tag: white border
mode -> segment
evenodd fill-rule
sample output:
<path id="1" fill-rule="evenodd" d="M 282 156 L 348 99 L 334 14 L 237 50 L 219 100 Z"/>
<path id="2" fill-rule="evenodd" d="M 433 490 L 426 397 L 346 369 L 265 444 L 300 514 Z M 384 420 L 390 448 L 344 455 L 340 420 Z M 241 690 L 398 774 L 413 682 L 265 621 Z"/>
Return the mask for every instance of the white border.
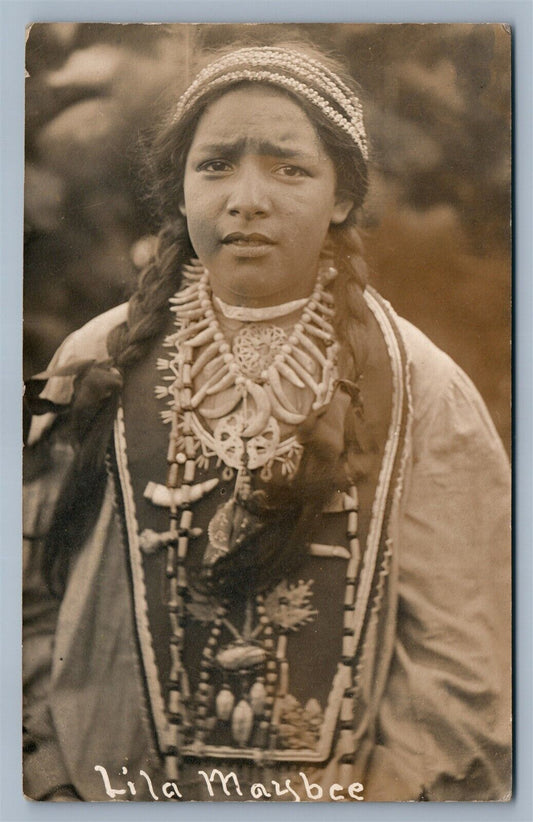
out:
<path id="1" fill-rule="evenodd" d="M 18 547 L 21 543 L 20 512 L 21 319 L 24 26 L 34 20 L 196 21 L 357 22 L 509 22 L 514 30 L 515 96 L 515 360 L 516 366 L 515 435 L 519 443 L 515 456 L 516 546 L 516 695 L 517 731 L 515 799 L 509 804 L 389 805 L 294 805 L 294 813 L 367 820 L 461 820 L 530 822 L 533 816 L 531 677 L 532 665 L 532 542 L 533 386 L 533 338 L 532 169 L 532 150 L 533 6 L 530 0 L 467 1 L 445 0 L 375 0 L 371 4 L 357 0 L 327 3 L 323 0 L 269 0 L 252 4 L 250 0 L 161 2 L 153 0 L 107 2 L 70 0 L 0 0 L 1 120 L 2 179 L 0 309 L 0 360 L 2 364 L 2 390 L 0 394 L 0 451 L 2 462 L 2 492 L 0 496 L 1 682 L 0 821 L 96 819 L 100 822 L 122 818 L 134 821 L 150 819 L 202 819 L 215 811 L 213 806 L 154 804 L 148 806 L 83 804 L 36 806 L 21 797 L 20 734 L 20 605 L 21 573 Z M 216 805 L 216 813 L 221 822 L 241 813 L 248 818 L 250 807 Z M 254 804 L 254 818 L 263 820 L 271 815 L 272 807 Z"/>

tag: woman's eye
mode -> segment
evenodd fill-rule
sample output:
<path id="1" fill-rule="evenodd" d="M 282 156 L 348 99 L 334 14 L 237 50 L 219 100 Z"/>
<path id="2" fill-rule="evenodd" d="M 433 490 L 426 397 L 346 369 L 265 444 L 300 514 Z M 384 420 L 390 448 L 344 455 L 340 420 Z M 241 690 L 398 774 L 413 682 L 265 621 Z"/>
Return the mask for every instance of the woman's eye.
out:
<path id="1" fill-rule="evenodd" d="M 308 176 L 307 172 L 303 169 L 299 167 L 291 165 L 285 165 L 278 168 L 276 172 L 283 176 L 290 177 L 301 177 Z"/>
<path id="2" fill-rule="evenodd" d="M 202 163 L 198 166 L 198 171 L 204 171 L 212 173 L 219 173 L 226 172 L 231 170 L 231 165 L 227 161 L 221 160 L 210 160 Z"/>

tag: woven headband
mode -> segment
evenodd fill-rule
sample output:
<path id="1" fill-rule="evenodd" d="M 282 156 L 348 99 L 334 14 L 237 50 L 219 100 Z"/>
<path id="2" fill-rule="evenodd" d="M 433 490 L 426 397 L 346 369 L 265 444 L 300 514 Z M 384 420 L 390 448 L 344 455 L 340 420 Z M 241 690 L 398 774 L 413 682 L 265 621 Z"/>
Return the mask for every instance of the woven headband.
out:
<path id="1" fill-rule="evenodd" d="M 350 88 L 332 71 L 320 62 L 297 51 L 273 47 L 252 47 L 240 49 L 223 56 L 203 69 L 178 101 L 173 121 L 179 121 L 184 114 L 209 91 L 243 81 L 266 83 L 285 89 L 305 99 L 315 106 L 336 126 L 342 129 L 352 140 L 359 149 L 364 159 L 368 161 L 368 150 L 361 103 Z"/>

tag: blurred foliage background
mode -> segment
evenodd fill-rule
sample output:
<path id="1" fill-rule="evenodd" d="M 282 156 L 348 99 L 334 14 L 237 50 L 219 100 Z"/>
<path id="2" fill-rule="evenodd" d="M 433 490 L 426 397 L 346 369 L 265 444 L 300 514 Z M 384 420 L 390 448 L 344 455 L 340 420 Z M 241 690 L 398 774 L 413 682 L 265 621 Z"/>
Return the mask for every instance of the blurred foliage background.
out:
<path id="1" fill-rule="evenodd" d="M 503 26 L 475 24 L 253 25 L 165 25 L 52 23 L 33 25 L 27 39 L 25 226 L 25 376 L 43 369 L 64 336 L 93 316 L 127 298 L 150 247 L 150 237 L 156 230 L 142 188 L 143 155 L 140 137 L 156 120 L 163 101 L 180 92 L 192 78 L 195 58 L 210 49 L 242 41 L 267 44 L 273 37 L 302 35 L 342 57 L 364 90 L 366 119 L 373 155 L 372 185 L 365 216 L 366 247 L 374 284 L 402 315 L 416 324 L 465 369 L 481 391 L 506 446 L 510 444 L 510 34 Z"/>

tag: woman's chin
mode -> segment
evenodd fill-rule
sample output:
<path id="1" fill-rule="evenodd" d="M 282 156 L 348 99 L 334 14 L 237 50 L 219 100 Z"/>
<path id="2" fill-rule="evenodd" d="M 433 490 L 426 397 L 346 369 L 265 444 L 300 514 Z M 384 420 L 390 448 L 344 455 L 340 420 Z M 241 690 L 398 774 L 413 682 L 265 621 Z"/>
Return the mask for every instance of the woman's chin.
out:
<path id="1" fill-rule="evenodd" d="M 294 276 L 294 266 L 289 266 L 292 274 L 289 281 L 287 277 L 280 277 L 279 268 L 272 266 L 261 266 L 259 260 L 250 259 L 247 266 L 248 259 L 243 258 L 234 260 L 234 264 L 220 269 L 208 267 L 210 284 L 214 295 L 229 304 L 244 305 L 251 307 L 263 307 L 281 304 L 309 296 L 313 289 L 316 278 L 307 276 L 299 278 Z"/>

